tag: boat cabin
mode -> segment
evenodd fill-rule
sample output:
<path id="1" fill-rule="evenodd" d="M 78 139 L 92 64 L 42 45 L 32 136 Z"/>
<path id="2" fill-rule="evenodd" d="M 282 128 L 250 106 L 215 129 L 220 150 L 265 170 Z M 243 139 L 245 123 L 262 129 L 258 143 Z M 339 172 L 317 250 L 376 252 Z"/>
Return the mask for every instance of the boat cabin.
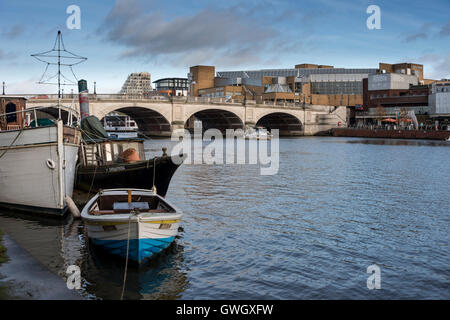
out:
<path id="1" fill-rule="evenodd" d="M 144 139 L 118 139 L 116 140 L 99 141 L 99 142 L 83 144 L 81 150 L 81 154 L 82 164 L 85 166 L 101 166 L 110 164 L 125 163 L 130 163 L 145 160 L 144 143 Z"/>
<path id="2" fill-rule="evenodd" d="M 26 99 L 22 97 L 2 96 L 0 98 L 0 131 L 14 130 L 18 130 L 22 128 L 25 124 L 25 118 L 24 113 L 26 106 Z"/>

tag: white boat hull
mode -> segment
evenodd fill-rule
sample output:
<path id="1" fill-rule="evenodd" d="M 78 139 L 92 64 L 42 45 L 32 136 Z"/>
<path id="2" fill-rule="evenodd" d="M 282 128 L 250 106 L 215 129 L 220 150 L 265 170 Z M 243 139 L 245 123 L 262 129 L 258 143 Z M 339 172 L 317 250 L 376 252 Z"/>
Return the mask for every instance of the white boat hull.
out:
<path id="1" fill-rule="evenodd" d="M 72 196 L 78 152 L 78 144 L 62 143 L 62 138 L 58 140 L 58 135 L 62 135 L 62 129 L 54 126 L 29 129 L 24 129 L 14 143 L 12 143 L 20 131 L 0 132 L 0 205 L 7 207 L 52 214 L 62 214 L 66 211 L 67 207 L 64 199 L 66 195 Z"/>
<path id="2" fill-rule="evenodd" d="M 148 258 L 168 247 L 173 241 L 178 233 L 179 224 L 183 215 L 178 209 L 175 213 L 140 213 L 136 215 L 120 214 L 97 216 L 89 215 L 88 210 L 97 199 L 99 195 L 95 195 L 86 205 L 81 214 L 86 226 L 88 236 L 92 241 L 96 245 L 115 255 L 125 258 L 127 257 L 127 244 L 129 238 L 129 243 L 128 258 L 138 263 L 141 263 Z M 110 192 L 127 192 L 112 189 L 110 190 L 103 190 L 103 194 Z M 141 190 L 142 194 L 148 194 L 152 192 Z M 137 194 L 134 190 L 132 194 Z"/>

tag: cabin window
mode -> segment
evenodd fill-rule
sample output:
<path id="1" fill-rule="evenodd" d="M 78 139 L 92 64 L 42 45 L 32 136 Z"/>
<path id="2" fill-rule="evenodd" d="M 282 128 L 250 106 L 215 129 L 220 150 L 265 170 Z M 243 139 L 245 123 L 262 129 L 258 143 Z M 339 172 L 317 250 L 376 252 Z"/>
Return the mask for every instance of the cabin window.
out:
<path id="1" fill-rule="evenodd" d="M 114 158 L 117 158 L 119 155 L 119 148 L 117 143 L 114 143 L 113 146 L 113 150 Z"/>
<path id="2" fill-rule="evenodd" d="M 17 114 L 15 113 L 17 110 L 17 108 L 15 104 L 13 103 L 8 103 L 6 106 L 6 110 L 5 110 L 7 114 L 6 119 L 7 123 L 17 122 Z M 10 114 L 11 113 L 13 114 Z"/>
<path id="3" fill-rule="evenodd" d="M 91 145 L 86 145 L 85 150 L 86 164 L 89 165 L 98 165 L 99 161 L 100 158 L 101 160 L 101 147 L 96 144 L 89 144 Z"/>
<path id="4" fill-rule="evenodd" d="M 138 142 L 129 142 L 127 143 L 122 143 L 121 145 L 122 149 L 121 152 L 123 152 L 128 149 L 130 148 L 134 148 L 138 153 L 141 160 L 144 160 L 145 158 L 143 144 Z"/>
<path id="5" fill-rule="evenodd" d="M 106 145 L 105 143 L 105 153 L 106 161 L 108 162 L 112 162 L 113 160 L 113 156 L 111 148 L 111 144 L 107 143 Z"/>

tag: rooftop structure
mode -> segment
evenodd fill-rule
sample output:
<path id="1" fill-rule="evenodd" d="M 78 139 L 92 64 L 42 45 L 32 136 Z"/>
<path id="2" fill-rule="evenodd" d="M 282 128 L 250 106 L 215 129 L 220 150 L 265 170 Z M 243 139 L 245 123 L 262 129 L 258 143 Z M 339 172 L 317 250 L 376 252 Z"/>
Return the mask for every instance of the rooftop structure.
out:
<path id="1" fill-rule="evenodd" d="M 424 79 L 424 69 L 422 64 L 406 63 L 389 64 L 387 63 L 379 63 L 379 73 L 393 73 L 409 75 L 414 75 L 418 77 L 419 81 L 425 80 Z"/>
<path id="2" fill-rule="evenodd" d="M 417 76 L 413 75 L 408 75 L 393 73 L 382 74 L 370 75 L 368 78 L 368 91 L 382 90 L 405 89 L 409 89 L 410 85 L 418 85 L 419 80 Z"/>
<path id="3" fill-rule="evenodd" d="M 289 77 L 293 76 L 300 79 L 304 79 L 308 76 L 314 74 L 359 74 L 363 74 L 368 75 L 377 73 L 378 69 L 374 68 L 364 68 L 360 69 L 352 68 L 348 69 L 344 68 L 294 68 L 292 69 L 267 69 L 247 71 L 218 71 L 216 76 L 222 78 L 227 78 L 231 79 L 236 78 L 249 79 L 259 79 L 262 77 Z"/>

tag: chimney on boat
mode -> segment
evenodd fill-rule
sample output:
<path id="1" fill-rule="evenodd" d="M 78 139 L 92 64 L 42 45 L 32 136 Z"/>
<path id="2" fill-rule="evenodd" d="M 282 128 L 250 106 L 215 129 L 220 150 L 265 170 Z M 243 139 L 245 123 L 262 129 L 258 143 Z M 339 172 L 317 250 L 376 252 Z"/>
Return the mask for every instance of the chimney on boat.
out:
<path id="1" fill-rule="evenodd" d="M 87 81 L 82 79 L 78 81 L 79 101 L 80 107 L 80 111 L 81 119 L 88 117 L 90 115 L 89 108 L 89 101 L 88 94 Z"/>

